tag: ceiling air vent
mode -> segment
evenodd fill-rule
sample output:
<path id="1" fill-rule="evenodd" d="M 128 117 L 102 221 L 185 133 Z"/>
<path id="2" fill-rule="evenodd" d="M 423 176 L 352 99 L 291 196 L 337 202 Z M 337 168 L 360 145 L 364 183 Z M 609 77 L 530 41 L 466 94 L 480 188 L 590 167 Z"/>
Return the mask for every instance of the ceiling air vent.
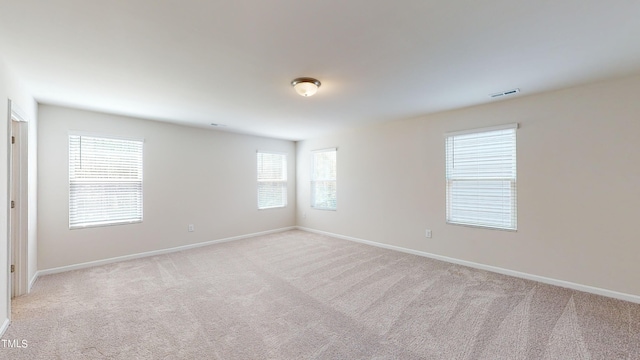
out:
<path id="1" fill-rule="evenodd" d="M 492 98 L 495 98 L 505 96 L 512 95 L 520 92 L 520 89 L 518 88 L 514 89 L 513 89 L 502 92 L 495 93 L 488 95 Z"/>

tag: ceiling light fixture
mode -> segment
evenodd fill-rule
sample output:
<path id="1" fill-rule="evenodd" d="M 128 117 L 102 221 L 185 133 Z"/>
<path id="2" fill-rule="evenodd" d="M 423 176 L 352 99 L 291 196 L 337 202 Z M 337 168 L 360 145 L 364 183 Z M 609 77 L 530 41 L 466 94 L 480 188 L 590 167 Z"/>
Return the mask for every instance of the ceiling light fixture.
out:
<path id="1" fill-rule="evenodd" d="M 302 78 L 297 78 L 292 81 L 291 84 L 299 95 L 306 97 L 314 95 L 317 91 L 321 84 L 317 79 L 306 77 L 300 77 Z"/>

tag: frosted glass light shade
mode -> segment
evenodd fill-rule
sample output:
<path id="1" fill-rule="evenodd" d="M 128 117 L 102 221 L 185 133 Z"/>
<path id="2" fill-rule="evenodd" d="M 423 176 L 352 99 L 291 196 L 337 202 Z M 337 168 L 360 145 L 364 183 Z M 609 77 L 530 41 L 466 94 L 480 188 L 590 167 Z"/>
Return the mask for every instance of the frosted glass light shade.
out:
<path id="1" fill-rule="evenodd" d="M 321 83 L 317 80 L 312 78 L 296 78 L 291 83 L 298 94 L 306 97 L 314 95 L 317 91 Z"/>
<path id="2" fill-rule="evenodd" d="M 307 82 L 303 82 L 296 84 L 294 87 L 297 93 L 303 96 L 311 96 L 315 94 L 317 92 L 318 88 L 315 84 Z"/>

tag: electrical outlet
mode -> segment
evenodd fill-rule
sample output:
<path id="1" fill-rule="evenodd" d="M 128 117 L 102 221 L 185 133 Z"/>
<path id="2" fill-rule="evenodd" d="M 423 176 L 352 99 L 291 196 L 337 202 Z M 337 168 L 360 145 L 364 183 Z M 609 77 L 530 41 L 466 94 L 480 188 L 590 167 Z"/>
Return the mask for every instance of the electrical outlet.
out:
<path id="1" fill-rule="evenodd" d="M 426 238 L 432 238 L 432 231 L 430 229 L 426 229 L 426 230 L 425 234 Z"/>
<path id="2" fill-rule="evenodd" d="M 306 215 L 307 217 L 306 212 L 303 212 L 302 216 L 303 214 L 302 218 L 303 216 L 303 219 L 306 219 Z"/>
<path id="3" fill-rule="evenodd" d="M 188 227 L 188 232 L 193 232 L 195 231 L 194 224 L 189 224 Z"/>

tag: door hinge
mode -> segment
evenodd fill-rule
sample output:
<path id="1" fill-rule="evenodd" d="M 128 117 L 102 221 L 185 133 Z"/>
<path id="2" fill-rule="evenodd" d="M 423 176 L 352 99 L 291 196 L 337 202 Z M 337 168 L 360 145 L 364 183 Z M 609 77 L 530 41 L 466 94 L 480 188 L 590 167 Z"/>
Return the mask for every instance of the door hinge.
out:
<path id="1" fill-rule="evenodd" d="M 11 273 L 14 273 L 15 271 L 15 265 L 11 265 L 10 270 Z"/>
<path id="2" fill-rule="evenodd" d="M 11 136 L 11 143 L 14 144 L 15 144 L 15 136 Z"/>
<path id="3" fill-rule="evenodd" d="M 15 208 L 15 203 L 12 199 L 11 204 L 12 205 L 10 205 L 12 209 Z"/>

